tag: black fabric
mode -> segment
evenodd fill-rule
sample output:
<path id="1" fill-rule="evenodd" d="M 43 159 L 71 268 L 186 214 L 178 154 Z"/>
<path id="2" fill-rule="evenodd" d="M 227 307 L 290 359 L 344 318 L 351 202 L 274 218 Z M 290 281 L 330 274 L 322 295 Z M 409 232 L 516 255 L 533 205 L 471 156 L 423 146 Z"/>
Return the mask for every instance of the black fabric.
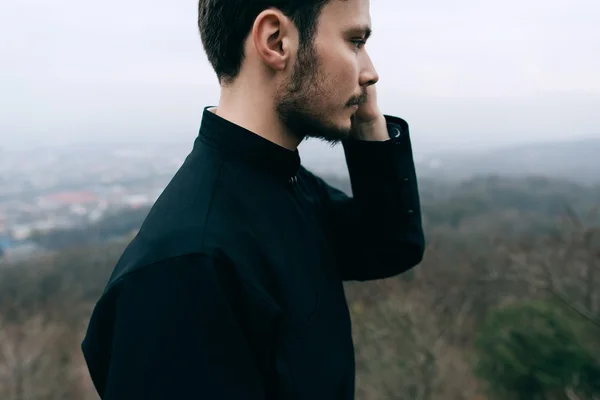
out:
<path id="1" fill-rule="evenodd" d="M 387 115 L 388 128 L 401 133 L 384 142 L 348 140 L 343 143 L 354 195 L 350 197 L 301 166 L 299 151 L 289 151 L 217 116 L 206 108 L 201 128 L 190 154 L 152 208 L 140 230 L 121 256 L 92 314 L 82 348 L 93 381 L 102 399 L 238 399 L 253 400 L 282 399 L 309 400 L 329 399 L 348 400 L 354 398 L 355 369 L 350 317 L 344 294 L 343 280 L 379 280 L 399 274 L 420 263 L 425 248 L 417 183 L 408 128 L 404 120 Z"/>

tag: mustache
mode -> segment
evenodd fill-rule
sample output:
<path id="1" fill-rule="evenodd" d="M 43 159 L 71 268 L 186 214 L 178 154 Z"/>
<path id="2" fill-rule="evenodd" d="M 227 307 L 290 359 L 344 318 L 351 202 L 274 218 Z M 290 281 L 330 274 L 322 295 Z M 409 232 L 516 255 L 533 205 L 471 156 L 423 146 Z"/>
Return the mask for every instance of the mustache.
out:
<path id="1" fill-rule="evenodd" d="M 347 106 L 350 107 L 355 105 L 360 106 L 366 103 L 368 99 L 367 91 L 365 90 L 364 89 L 361 95 L 352 97 L 347 103 Z"/>

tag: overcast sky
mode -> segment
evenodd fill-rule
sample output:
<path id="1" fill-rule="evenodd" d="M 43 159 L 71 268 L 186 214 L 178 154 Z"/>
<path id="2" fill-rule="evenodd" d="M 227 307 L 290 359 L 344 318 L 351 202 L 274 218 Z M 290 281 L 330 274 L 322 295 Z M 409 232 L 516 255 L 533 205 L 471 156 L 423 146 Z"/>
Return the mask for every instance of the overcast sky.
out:
<path id="1" fill-rule="evenodd" d="M 403 117 L 409 122 L 416 151 L 502 145 L 526 142 L 600 136 L 600 0 L 426 0 L 422 1 L 372 0 L 373 35 L 368 47 L 382 78 L 378 85 L 382 110 Z M 196 0 L 118 0 L 88 1 L 76 0 L 16 0 L 3 2 L 0 20 L 0 145 L 116 140 L 141 141 L 194 140 L 204 105 L 217 104 L 219 92 L 216 78 L 205 57 L 196 27 Z"/>

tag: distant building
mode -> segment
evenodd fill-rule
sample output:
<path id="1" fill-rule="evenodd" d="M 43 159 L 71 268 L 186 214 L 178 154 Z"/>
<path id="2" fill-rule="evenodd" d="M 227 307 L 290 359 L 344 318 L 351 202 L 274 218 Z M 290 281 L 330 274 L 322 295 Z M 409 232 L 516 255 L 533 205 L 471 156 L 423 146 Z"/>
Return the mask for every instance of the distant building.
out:
<path id="1" fill-rule="evenodd" d="M 123 198 L 123 202 L 130 207 L 136 209 L 145 206 L 149 205 L 153 202 L 147 194 L 134 194 L 132 195 L 128 195 Z"/>
<path id="2" fill-rule="evenodd" d="M 4 235 L 0 232 L 0 258 L 3 258 L 8 250 L 13 247 L 13 245 L 12 241 L 9 237 Z"/>
<path id="3" fill-rule="evenodd" d="M 85 191 L 77 191 L 73 192 L 61 192 L 43 196 L 38 199 L 38 205 L 41 207 L 55 208 L 66 207 L 75 207 L 93 204 L 99 201 L 98 197 L 93 193 Z"/>
<path id="4" fill-rule="evenodd" d="M 28 225 L 14 225 L 11 229 L 13 238 L 18 241 L 25 240 L 29 238 L 33 232 L 33 229 Z"/>

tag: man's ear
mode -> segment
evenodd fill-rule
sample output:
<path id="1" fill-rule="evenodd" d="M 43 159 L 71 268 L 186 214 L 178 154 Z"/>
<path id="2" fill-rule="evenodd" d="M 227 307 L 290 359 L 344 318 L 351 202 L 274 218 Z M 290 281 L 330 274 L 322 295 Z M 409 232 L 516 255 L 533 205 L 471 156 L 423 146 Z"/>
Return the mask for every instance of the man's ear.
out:
<path id="1" fill-rule="evenodd" d="M 255 20 L 251 33 L 252 40 L 258 56 L 270 67 L 274 70 L 279 71 L 284 70 L 292 57 L 293 24 L 284 14 L 277 10 L 269 9 L 260 13 Z"/>

